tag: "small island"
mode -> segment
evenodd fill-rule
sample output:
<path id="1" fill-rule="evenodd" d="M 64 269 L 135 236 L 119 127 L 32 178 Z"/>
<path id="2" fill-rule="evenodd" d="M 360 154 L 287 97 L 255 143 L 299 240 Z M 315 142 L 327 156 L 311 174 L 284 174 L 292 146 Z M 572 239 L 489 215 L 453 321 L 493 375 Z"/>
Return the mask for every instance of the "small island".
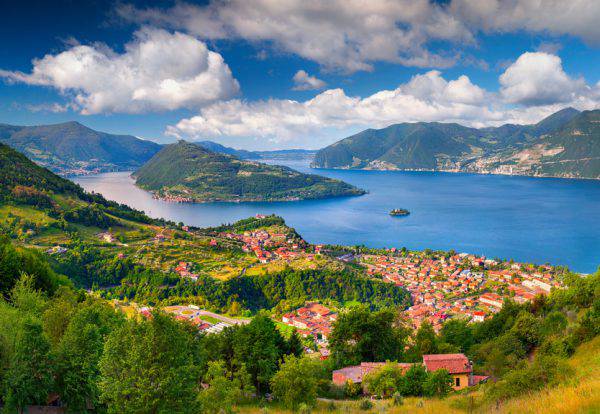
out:
<path id="1" fill-rule="evenodd" d="M 410 214 L 410 213 L 408 210 L 404 209 L 393 209 L 388 213 L 392 216 L 406 216 Z"/>

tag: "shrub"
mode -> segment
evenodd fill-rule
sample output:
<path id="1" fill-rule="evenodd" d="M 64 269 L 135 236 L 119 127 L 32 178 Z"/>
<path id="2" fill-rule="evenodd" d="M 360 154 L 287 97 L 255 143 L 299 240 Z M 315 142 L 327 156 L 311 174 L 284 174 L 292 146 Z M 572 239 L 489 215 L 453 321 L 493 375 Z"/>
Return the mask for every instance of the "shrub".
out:
<path id="1" fill-rule="evenodd" d="M 452 389 L 452 378 L 446 369 L 439 369 L 429 374 L 426 379 L 423 385 L 423 390 L 425 395 L 434 396 L 444 396 L 448 394 Z"/>
<path id="2" fill-rule="evenodd" d="M 402 395 L 398 392 L 396 391 L 393 395 L 393 405 L 396 406 L 401 406 L 404 404 L 404 400 Z"/>
<path id="3" fill-rule="evenodd" d="M 357 396 L 361 393 L 362 389 L 360 384 L 355 383 L 351 380 L 348 380 L 345 385 L 344 390 L 345 395 L 350 398 L 352 398 Z"/>
<path id="4" fill-rule="evenodd" d="M 397 391 L 398 385 L 403 373 L 396 363 L 388 363 L 380 368 L 366 375 L 363 383 L 368 393 L 384 398 L 390 397 L 393 393 Z"/>
<path id="5" fill-rule="evenodd" d="M 411 367 L 401 379 L 399 382 L 398 390 L 402 395 L 409 396 L 419 396 L 423 395 L 423 385 L 428 376 L 426 370 L 422 365 L 416 364 Z"/>
<path id="6" fill-rule="evenodd" d="M 360 403 L 359 408 L 364 411 L 367 411 L 373 408 L 373 403 L 368 399 L 362 399 Z"/>

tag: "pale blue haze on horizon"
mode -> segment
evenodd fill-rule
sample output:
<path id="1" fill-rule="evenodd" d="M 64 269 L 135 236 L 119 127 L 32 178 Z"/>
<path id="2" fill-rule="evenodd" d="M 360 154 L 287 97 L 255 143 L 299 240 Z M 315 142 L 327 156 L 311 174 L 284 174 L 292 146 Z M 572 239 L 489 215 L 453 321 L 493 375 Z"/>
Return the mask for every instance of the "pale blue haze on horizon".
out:
<path id="1" fill-rule="evenodd" d="M 110 173 L 73 179 L 87 190 L 99 192 L 108 198 L 145 211 L 150 215 L 201 227 L 228 223 L 259 213 L 280 215 L 309 242 L 377 247 L 405 247 L 416 250 L 428 248 L 472 253 L 520 261 L 568 266 L 574 271 L 588 273 L 595 271 L 600 264 L 600 181 L 424 172 L 323 170 L 309 169 L 307 160 L 286 163 L 296 169 L 340 179 L 370 191 L 365 196 L 293 202 L 178 204 L 153 199 L 150 194 L 136 187 L 128 173 Z M 392 217 L 387 213 L 394 208 L 406 208 L 412 212 L 409 217 Z"/>

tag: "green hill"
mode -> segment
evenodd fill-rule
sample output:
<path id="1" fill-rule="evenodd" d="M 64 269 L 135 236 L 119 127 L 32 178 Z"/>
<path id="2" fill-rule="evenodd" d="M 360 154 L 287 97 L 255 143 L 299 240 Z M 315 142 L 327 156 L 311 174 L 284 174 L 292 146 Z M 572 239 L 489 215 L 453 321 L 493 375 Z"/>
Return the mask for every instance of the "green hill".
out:
<path id="1" fill-rule="evenodd" d="M 128 135 L 115 135 L 96 131 L 76 122 L 69 122 L 60 124 L 36 126 L 17 126 L 0 124 L 0 141 L 23 153 L 37 163 L 61 174 L 75 174 L 79 172 L 92 171 L 96 172 L 133 169 L 140 166 L 160 150 L 161 145 Z"/>
<path id="2" fill-rule="evenodd" d="M 464 171 L 465 172 L 564 177 L 571 178 L 600 178 L 600 110 L 580 112 L 572 108 L 565 108 L 533 125 L 518 125 L 508 124 L 493 128 L 474 129 L 455 124 L 431 123 L 408 123 L 393 125 L 379 130 L 369 129 L 335 143 L 317 152 L 312 165 L 318 168 Z"/>
<path id="3" fill-rule="evenodd" d="M 341 181 L 314 175 L 304 174 L 286 167 L 269 165 L 239 159 L 231 155 L 215 153 L 195 144 L 182 141 L 166 146 L 134 174 L 140 187 L 155 193 L 157 197 L 181 201 L 195 202 L 218 201 L 284 201 L 306 199 L 313 199 L 364 194 L 364 191 Z"/>
<path id="4" fill-rule="evenodd" d="M 369 129 L 340 141 L 317 152 L 315 156 L 313 166 L 327 168 L 390 169 L 436 169 L 463 156 L 479 151 L 484 144 L 481 140 L 483 134 L 475 129 L 464 127 L 457 124 L 427 123 L 404 123 L 390 126 L 379 130 Z"/>

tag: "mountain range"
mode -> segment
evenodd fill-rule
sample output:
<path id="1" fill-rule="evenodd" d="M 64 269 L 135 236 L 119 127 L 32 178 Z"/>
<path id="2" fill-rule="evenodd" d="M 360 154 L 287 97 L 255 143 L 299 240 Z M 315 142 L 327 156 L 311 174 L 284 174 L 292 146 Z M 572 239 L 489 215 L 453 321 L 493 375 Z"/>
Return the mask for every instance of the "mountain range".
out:
<path id="1" fill-rule="evenodd" d="M 138 186 L 154 193 L 156 197 L 173 201 L 185 202 L 232 201 L 285 201 L 305 199 L 313 199 L 364 194 L 364 191 L 342 181 L 311 174 L 304 174 L 287 167 L 265 164 L 253 161 L 243 160 L 231 155 L 209 151 L 204 146 L 183 141 L 177 143 L 166 145 L 134 174 Z"/>
<path id="2" fill-rule="evenodd" d="M 130 135 L 115 135 L 96 131 L 77 122 L 69 122 L 53 125 L 31 126 L 17 126 L 0 124 L 0 142 L 4 143 L 21 152 L 37 163 L 55 172 L 65 175 L 89 172 L 96 172 L 134 169 L 140 166 L 160 150 L 161 145 L 154 142 L 140 139 Z"/>
<path id="3" fill-rule="evenodd" d="M 8 145 L 22 153 L 35 162 L 61 175 L 75 175 L 114 171 L 125 171 L 138 169 L 164 146 L 155 142 L 141 139 L 130 135 L 117 135 L 96 131 L 77 122 L 67 122 L 59 124 L 34 126 L 21 126 L 0 124 L 0 142 Z M 267 151 L 250 151 L 228 147 L 212 141 L 195 142 L 212 152 L 232 155 L 242 159 L 283 159 L 312 157 L 316 151 L 299 149 Z"/>
<path id="4" fill-rule="evenodd" d="M 580 112 L 572 108 L 566 108 L 533 125 L 520 125 L 508 124 L 498 127 L 472 128 L 453 123 L 424 122 L 395 124 L 382 129 L 369 129 L 339 141 L 318 151 L 311 166 L 318 168 L 365 169 L 378 170 L 423 170 L 542 176 L 552 176 L 572 178 L 600 178 L 600 110 Z"/>

